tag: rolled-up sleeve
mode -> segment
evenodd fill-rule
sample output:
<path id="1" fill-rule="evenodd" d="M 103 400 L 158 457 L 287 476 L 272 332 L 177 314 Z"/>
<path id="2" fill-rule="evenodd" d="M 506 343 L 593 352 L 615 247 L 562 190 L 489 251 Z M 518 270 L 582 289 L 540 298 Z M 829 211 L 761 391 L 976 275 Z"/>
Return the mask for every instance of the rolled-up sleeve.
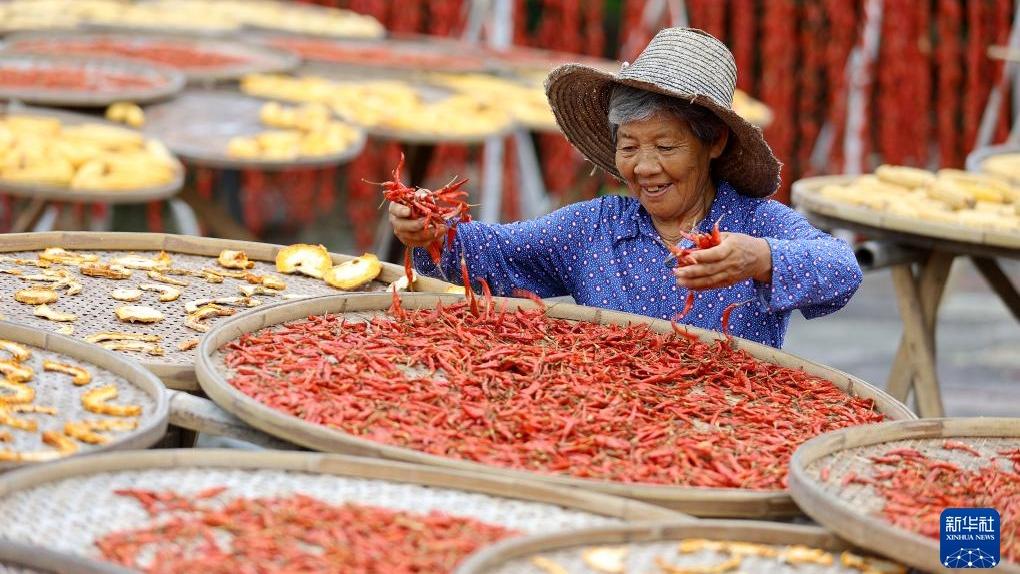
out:
<path id="1" fill-rule="evenodd" d="M 510 296 L 516 288 L 532 292 L 543 298 L 570 294 L 569 279 L 563 274 L 562 253 L 566 245 L 562 222 L 570 215 L 567 207 L 534 220 L 503 224 L 491 224 L 472 222 L 459 224 L 453 245 L 445 245 L 438 267 L 432 260 L 424 248 L 415 248 L 413 255 L 415 268 L 421 273 L 461 284 L 460 259 L 463 254 L 471 279 L 485 278 L 495 295 Z"/>
<path id="2" fill-rule="evenodd" d="M 770 244 L 772 263 L 772 280 L 770 284 L 757 284 L 756 288 L 764 305 L 773 313 L 798 309 L 809 319 L 832 313 L 846 305 L 862 281 L 862 273 L 851 246 L 846 242 L 815 228 L 799 213 L 777 202 L 767 201 L 758 208 L 755 218 L 760 224 L 761 236 Z"/>

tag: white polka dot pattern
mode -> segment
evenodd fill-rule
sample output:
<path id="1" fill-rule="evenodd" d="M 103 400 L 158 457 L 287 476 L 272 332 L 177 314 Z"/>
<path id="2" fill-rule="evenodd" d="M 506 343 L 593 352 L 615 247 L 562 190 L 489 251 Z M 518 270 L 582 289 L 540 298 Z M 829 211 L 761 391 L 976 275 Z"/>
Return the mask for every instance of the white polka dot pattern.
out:
<path id="1" fill-rule="evenodd" d="M 649 215 L 635 198 L 608 196 L 567 206 L 537 219 L 506 224 L 460 223 L 455 244 L 445 249 L 439 266 L 434 265 L 423 248 L 415 249 L 414 260 L 418 272 L 460 283 L 459 260 L 463 252 L 471 277 L 485 278 L 496 295 L 510 296 L 515 289 L 525 289 L 543 297 L 571 295 L 577 303 L 670 320 L 681 310 L 688 291 L 678 286 L 671 272 L 672 264 Z M 731 334 L 779 348 L 782 344 L 792 310 L 799 309 L 807 319 L 829 314 L 845 306 L 863 278 L 850 245 L 813 227 L 803 216 L 777 201 L 743 196 L 727 183 L 721 182 L 708 216 L 698 224 L 697 230 L 706 233 L 717 219 L 721 230 L 765 238 L 772 249 L 773 279 L 770 285 L 748 280 L 725 288 L 697 292 L 693 309 L 682 322 L 709 329 L 720 330 L 722 313 L 729 304 L 754 299 L 753 303 L 737 308 L 729 319 Z M 692 247 L 686 239 L 680 246 Z"/>

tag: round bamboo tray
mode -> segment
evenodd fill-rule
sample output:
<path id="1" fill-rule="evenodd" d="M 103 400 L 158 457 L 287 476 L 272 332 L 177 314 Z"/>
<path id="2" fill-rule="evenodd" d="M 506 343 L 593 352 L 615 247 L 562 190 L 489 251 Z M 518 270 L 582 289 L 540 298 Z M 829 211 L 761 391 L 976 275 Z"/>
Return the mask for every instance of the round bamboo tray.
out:
<path id="1" fill-rule="evenodd" d="M 23 452 L 53 449 L 41 441 L 41 432 L 49 430 L 61 431 L 66 422 L 91 419 L 122 418 L 95 414 L 84 409 L 80 401 L 81 395 L 91 389 L 115 383 L 118 389 L 118 397 L 112 403 L 142 405 L 142 415 L 137 417 L 138 425 L 134 430 L 103 433 L 110 440 L 104 445 L 90 445 L 74 440 L 78 447 L 77 455 L 117 449 L 145 448 L 154 444 L 165 434 L 169 413 L 168 398 L 160 381 L 151 373 L 136 363 L 104 349 L 65 337 L 5 321 L 0 321 L 0 338 L 30 346 L 33 356 L 20 363 L 34 370 L 34 378 L 27 384 L 36 391 L 33 405 L 57 408 L 57 414 L 13 414 L 18 418 L 30 419 L 37 422 L 39 430 L 31 432 L 0 426 L 0 430 L 9 431 L 12 441 L 0 443 L 0 450 L 11 450 Z M 45 359 L 85 368 L 92 376 L 91 382 L 79 388 L 72 384 L 70 375 L 44 370 L 42 364 Z M 0 471 L 33 465 L 33 462 L 0 462 Z M 9 354 L 0 352 L 4 359 Z"/>
<path id="2" fill-rule="evenodd" d="M 124 56 L 110 53 L 110 57 L 118 57 L 146 63 L 169 66 L 178 70 L 184 75 L 188 83 L 195 84 L 236 80 L 247 74 L 258 73 L 275 73 L 289 71 L 298 65 L 300 59 L 289 52 L 273 49 L 266 46 L 223 39 L 200 38 L 192 36 L 165 34 L 147 34 L 68 32 L 55 36 L 51 33 L 15 34 L 5 39 L 3 51 L 7 53 L 76 54 L 77 47 L 92 42 L 112 42 L 131 48 L 143 48 L 157 44 L 173 44 L 201 52 L 236 58 L 243 60 L 216 66 L 192 67 L 179 67 L 150 60 L 142 56 Z M 87 53 L 82 56 L 98 57 Z"/>
<path id="3" fill-rule="evenodd" d="M 7 541 L 4 548 L 0 548 L 0 574 L 129 574 L 133 571 L 108 564 L 64 553 L 57 552 L 48 548 L 24 544 L 13 541 Z"/>
<path id="4" fill-rule="evenodd" d="M 300 156 L 283 160 L 233 157 L 227 153 L 228 142 L 235 136 L 250 136 L 275 129 L 263 124 L 259 119 L 260 110 L 267 101 L 232 91 L 190 89 L 170 101 L 146 108 L 145 132 L 164 141 L 170 149 L 188 163 L 201 166 L 224 169 L 256 169 L 264 171 L 303 168 L 329 167 L 346 163 L 359 156 L 365 146 L 365 134 L 359 130 L 356 138 L 347 148 L 335 153 L 312 156 Z"/>
<path id="5" fill-rule="evenodd" d="M 810 217 L 824 227 L 842 227 L 876 236 L 886 237 L 923 247 L 937 247 L 942 250 L 966 253 L 987 253 L 993 256 L 1020 258 L 1020 234 L 997 230 L 986 230 L 974 227 L 936 222 L 925 221 L 834 201 L 821 196 L 818 192 L 827 185 L 845 185 L 855 180 L 854 176 L 839 175 L 804 178 L 792 184 L 792 200 L 800 208 L 808 211 Z"/>
<path id="6" fill-rule="evenodd" d="M 171 68 L 129 60 L 109 58 L 83 58 L 71 56 L 55 56 L 31 54 L 0 54 L 0 69 L 35 70 L 77 68 L 88 72 L 117 74 L 134 76 L 152 81 L 154 85 L 147 87 L 107 89 L 100 92 L 68 89 L 22 88 L 0 86 L 0 99 L 16 100 L 27 103 L 42 105 L 68 107 L 105 107 L 117 101 L 148 102 L 172 96 L 184 87 L 185 79 L 181 73 Z"/>
<path id="7" fill-rule="evenodd" d="M 81 276 L 80 280 L 84 288 L 79 295 L 63 297 L 51 307 L 77 314 L 79 319 L 72 323 L 75 337 L 82 337 L 101 331 L 155 332 L 163 336 L 159 343 L 166 355 L 156 357 L 135 352 L 130 355 L 156 374 L 171 389 L 196 390 L 198 386 L 194 370 L 194 351 L 178 351 L 178 344 L 203 336 L 200 332 L 185 327 L 183 304 L 190 300 L 241 295 L 237 286 L 248 284 L 243 280 L 227 278 L 220 284 L 208 283 L 199 277 L 176 277 L 188 280 L 188 287 L 174 287 L 182 291 L 179 299 L 169 303 L 157 302 L 156 293 L 146 293 L 138 304 L 154 307 L 164 312 L 164 320 L 151 327 L 121 323 L 114 315 L 114 308 L 127 304 L 109 298 L 109 291 L 118 288 L 132 288 L 141 283 L 154 283 L 144 271 L 136 270 L 131 278 L 119 281 Z M 215 259 L 222 249 L 243 250 L 256 266 L 250 270 L 258 274 L 275 274 L 288 284 L 284 293 L 308 297 L 324 296 L 343 292 L 318 279 L 297 274 L 287 275 L 275 273 L 275 257 L 281 246 L 259 243 L 176 235 L 147 233 L 43 232 L 5 235 L 0 248 L 0 255 L 33 259 L 46 247 L 61 247 L 69 250 L 93 253 L 105 260 L 132 252 L 152 258 L 164 250 L 173 257 L 175 267 L 195 270 L 218 268 Z M 33 316 L 33 307 L 15 302 L 13 292 L 29 284 L 15 275 L 0 273 L 0 288 L 7 296 L 0 298 L 0 313 L 9 319 L 46 330 L 56 330 L 61 324 Z M 388 284 L 404 276 L 403 267 L 383 262 L 380 276 L 368 286 L 369 290 L 384 290 Z M 435 279 L 419 276 L 414 286 L 417 290 L 442 292 L 452 285 Z M 257 297 L 266 306 L 283 299 L 281 295 L 270 296 Z M 334 265 L 354 258 L 348 255 L 331 254 Z M 0 263 L 0 268 L 23 267 L 9 263 Z M 26 273 L 40 270 L 25 266 Z"/>
<path id="8" fill-rule="evenodd" d="M 596 528 L 524 537 L 502 541 L 474 553 L 455 570 L 455 574 L 549 574 L 551 570 L 540 568 L 531 559 L 538 557 L 554 562 L 569 572 L 595 572 L 586 565 L 581 553 L 589 547 L 626 547 L 625 569 L 619 572 L 652 572 L 665 571 L 656 564 L 656 558 L 661 558 L 687 572 L 722 572 L 709 568 L 723 559 L 715 552 L 705 549 L 687 553 L 683 559 L 676 555 L 679 541 L 700 539 L 769 545 L 780 554 L 788 546 L 806 546 L 832 553 L 849 550 L 848 546 L 826 530 L 817 527 L 754 521 L 700 520 L 695 523 L 660 522 Z M 772 574 L 799 574 L 809 572 L 823 572 L 827 574 L 858 574 L 861 570 L 840 565 L 840 556 L 834 557 L 835 566 L 826 567 L 788 564 L 778 557 L 744 556 L 740 565 L 724 571 L 765 572 Z"/>
<path id="9" fill-rule="evenodd" d="M 486 59 L 466 50 L 467 46 L 439 41 L 429 36 L 415 36 L 381 39 L 334 38 L 284 34 L 267 34 L 256 35 L 256 41 L 279 50 L 285 50 L 294 54 L 303 60 L 337 66 L 364 67 L 380 69 L 391 69 L 410 73 L 435 72 L 471 73 L 489 71 L 491 66 Z"/>
<path id="10" fill-rule="evenodd" d="M 8 195 L 57 201 L 117 204 L 128 204 L 145 203 L 162 200 L 176 195 L 183 185 L 185 172 L 184 167 L 177 163 L 173 180 L 161 185 L 131 190 L 74 190 L 64 186 L 8 181 L 0 178 L 0 191 Z M 40 116 L 57 118 L 65 125 L 99 124 L 130 130 L 128 127 L 85 114 L 34 107 L 8 105 L 3 111 L 3 115 L 17 115 Z"/>
<path id="11" fill-rule="evenodd" d="M 802 444 L 791 459 L 789 481 L 791 494 L 805 513 L 843 538 L 861 547 L 924 570 L 943 571 L 938 541 L 892 525 L 874 514 L 882 509 L 883 502 L 869 485 L 853 484 L 842 486 L 843 479 L 852 472 L 859 476 L 870 476 L 873 466 L 869 457 L 882 455 L 893 448 L 913 448 L 932 458 L 951 462 L 962 468 L 974 470 L 988 464 L 987 457 L 1002 449 L 1020 448 L 1020 419 L 998 418 L 961 418 L 902 421 L 845 429 L 824 434 Z M 946 439 L 959 439 L 983 454 L 981 459 L 959 450 L 947 451 L 941 447 Z M 1020 564 L 1003 560 L 995 572 L 1020 573 Z M 828 468 L 828 480 L 821 479 L 822 468 Z"/>
<path id="12" fill-rule="evenodd" d="M 219 348 L 242 335 L 265 327 L 324 313 L 346 313 L 351 320 L 362 320 L 381 313 L 391 305 L 392 296 L 370 294 L 354 297 L 330 297 L 281 305 L 262 311 L 249 312 L 221 323 L 205 337 L 199 348 L 196 370 L 203 389 L 217 404 L 253 426 L 279 438 L 317 450 L 368 456 L 485 472 L 496 475 L 534 480 L 632 498 L 668 507 L 699 516 L 757 517 L 794 515 L 798 512 L 787 492 L 712 488 L 694 488 L 620 483 L 514 470 L 433 455 L 361 439 L 335 429 L 313 424 L 265 405 L 228 384 Z M 753 342 L 736 339 L 737 346 L 760 359 L 789 367 L 801 368 L 809 374 L 828 379 L 849 394 L 873 399 L 879 411 L 893 419 L 911 419 L 915 416 L 904 406 L 883 392 L 852 376 Z M 561 303 L 552 303 L 546 310 L 550 317 L 607 324 L 647 324 L 660 333 L 672 333 L 669 322 L 636 315 Z M 414 294 L 401 297 L 403 307 L 409 309 L 434 308 L 438 300 L 450 304 L 464 299 L 450 295 Z M 688 331 L 706 340 L 720 339 L 723 335 L 687 326 Z M 528 301 L 496 298 L 497 304 L 505 301 L 510 309 L 535 305 Z"/>
<path id="13" fill-rule="evenodd" d="M 118 488 L 169 490 L 190 494 L 216 485 L 229 488 L 218 500 L 228 500 L 237 496 L 270 497 L 301 493 L 331 504 L 350 502 L 412 512 L 441 511 L 532 534 L 644 520 L 680 520 L 690 518 L 665 509 L 615 497 L 494 476 L 394 462 L 300 452 L 256 452 L 229 450 L 185 449 L 108 454 L 74 459 L 10 473 L 0 478 L 0 514 L 6 517 L 31 517 L 31 520 L 7 520 L 0 522 L 0 554 L 7 551 L 10 542 L 48 547 L 55 551 L 95 559 L 100 557 L 92 542 L 109 532 L 149 524 L 150 518 L 133 499 L 112 494 Z"/>

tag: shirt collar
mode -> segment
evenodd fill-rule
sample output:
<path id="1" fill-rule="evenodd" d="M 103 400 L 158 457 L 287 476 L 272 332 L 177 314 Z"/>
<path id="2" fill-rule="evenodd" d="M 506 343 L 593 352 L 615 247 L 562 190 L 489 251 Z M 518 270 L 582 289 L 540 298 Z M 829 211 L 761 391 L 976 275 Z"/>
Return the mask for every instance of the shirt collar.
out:
<path id="1" fill-rule="evenodd" d="M 627 239 L 633 239 L 640 234 L 659 241 L 660 237 L 655 228 L 650 216 L 644 208 L 636 199 L 632 199 L 619 230 L 614 239 L 614 244 Z M 709 232 L 716 221 L 720 219 L 726 212 L 727 206 L 731 204 L 736 192 L 732 186 L 724 181 L 720 181 L 716 188 L 716 194 L 707 216 L 696 225 L 696 230 L 700 232 Z"/>

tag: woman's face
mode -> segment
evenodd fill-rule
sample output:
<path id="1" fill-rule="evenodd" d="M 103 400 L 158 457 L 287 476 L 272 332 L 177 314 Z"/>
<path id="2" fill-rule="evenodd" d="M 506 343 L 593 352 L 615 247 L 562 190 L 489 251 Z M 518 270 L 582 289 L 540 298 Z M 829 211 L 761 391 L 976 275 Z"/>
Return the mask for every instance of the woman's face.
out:
<path id="1" fill-rule="evenodd" d="M 624 178 L 630 192 L 655 219 L 660 221 L 683 220 L 699 208 L 705 196 L 711 189 L 709 162 L 720 155 L 725 146 L 727 138 L 723 137 L 713 144 L 703 142 L 694 135 L 687 122 L 670 113 L 662 112 L 645 119 L 622 124 L 618 127 L 615 161 L 618 170 Z"/>

